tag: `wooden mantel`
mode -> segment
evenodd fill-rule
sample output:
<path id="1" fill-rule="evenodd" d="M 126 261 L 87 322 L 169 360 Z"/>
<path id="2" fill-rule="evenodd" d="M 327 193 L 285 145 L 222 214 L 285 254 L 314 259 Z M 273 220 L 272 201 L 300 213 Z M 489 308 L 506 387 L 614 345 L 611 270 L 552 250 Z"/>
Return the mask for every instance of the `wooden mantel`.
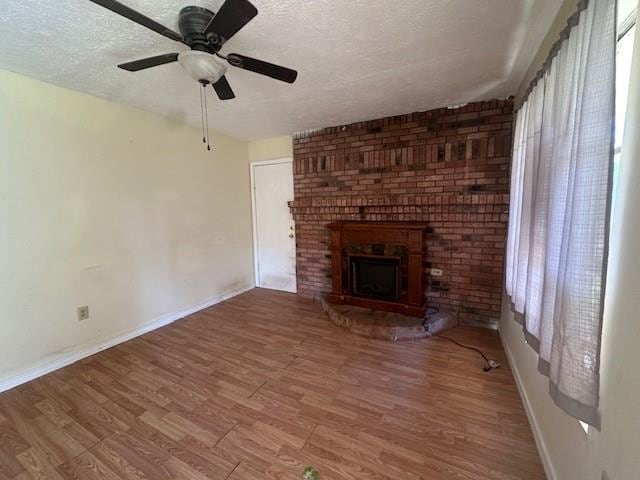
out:
<path id="1" fill-rule="evenodd" d="M 332 291 L 328 298 L 330 302 L 338 304 L 349 304 L 377 310 L 389 311 L 422 318 L 426 308 L 423 285 L 424 234 L 428 225 L 422 223 L 394 222 L 335 222 L 326 226 L 331 232 Z M 400 248 L 404 253 L 402 257 L 403 285 L 401 294 L 397 301 L 387 301 L 357 296 L 352 293 L 349 280 L 350 270 L 348 264 L 349 252 L 354 249 L 371 249 L 381 251 L 387 251 L 393 248 Z"/>

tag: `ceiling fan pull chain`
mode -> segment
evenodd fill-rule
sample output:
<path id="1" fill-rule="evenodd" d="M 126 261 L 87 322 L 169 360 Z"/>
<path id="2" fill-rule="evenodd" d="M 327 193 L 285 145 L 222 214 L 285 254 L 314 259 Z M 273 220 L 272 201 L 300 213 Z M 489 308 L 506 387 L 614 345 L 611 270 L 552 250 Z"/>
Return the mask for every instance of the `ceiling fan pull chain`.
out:
<path id="1" fill-rule="evenodd" d="M 208 112 L 207 101 L 207 97 L 205 89 L 207 84 L 203 84 L 202 93 L 203 91 L 204 103 L 204 115 L 206 130 L 206 136 L 207 150 L 209 151 L 211 150 L 209 140 L 210 135 L 209 134 Z"/>
<path id="2" fill-rule="evenodd" d="M 201 117 L 202 137 L 202 143 L 206 143 L 205 135 L 204 118 L 204 106 L 203 101 L 204 89 L 204 85 L 200 84 L 200 90 L 199 88 L 200 98 Z"/>

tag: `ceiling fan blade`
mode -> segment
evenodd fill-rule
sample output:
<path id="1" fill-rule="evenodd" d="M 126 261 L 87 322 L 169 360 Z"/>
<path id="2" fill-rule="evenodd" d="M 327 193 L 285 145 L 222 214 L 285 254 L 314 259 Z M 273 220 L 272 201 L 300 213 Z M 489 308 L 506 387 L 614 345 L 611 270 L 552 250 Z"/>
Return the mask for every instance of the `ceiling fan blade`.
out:
<path id="1" fill-rule="evenodd" d="M 153 67 L 177 61 L 179 53 L 171 53 L 147 58 L 125 63 L 118 65 L 119 68 L 132 72 L 133 72 Z"/>
<path id="2" fill-rule="evenodd" d="M 241 68 L 289 83 L 294 83 L 297 77 L 297 71 L 284 67 L 260 60 L 237 54 L 229 54 L 226 58 L 232 66 Z"/>
<path id="3" fill-rule="evenodd" d="M 212 85 L 217 95 L 220 100 L 227 100 L 235 98 L 235 95 L 232 89 L 225 76 L 222 76 L 217 82 Z"/>
<path id="4" fill-rule="evenodd" d="M 94 3 L 110 10 L 130 20 L 148 28 L 162 35 L 175 41 L 184 43 L 182 36 L 178 33 L 160 24 L 125 5 L 122 4 L 115 0 L 89 0 Z"/>
<path id="5" fill-rule="evenodd" d="M 258 12 L 255 6 L 247 0 L 226 0 L 204 30 L 205 35 L 216 44 L 220 46 L 232 37 L 252 19 L 256 16 Z"/>

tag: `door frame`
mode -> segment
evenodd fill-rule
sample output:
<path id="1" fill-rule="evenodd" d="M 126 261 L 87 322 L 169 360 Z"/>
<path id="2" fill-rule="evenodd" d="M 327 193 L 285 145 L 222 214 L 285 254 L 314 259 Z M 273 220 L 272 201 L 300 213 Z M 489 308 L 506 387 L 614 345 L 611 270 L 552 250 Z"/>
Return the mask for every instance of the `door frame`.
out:
<path id="1" fill-rule="evenodd" d="M 287 163 L 291 164 L 293 173 L 293 157 L 285 157 L 268 160 L 254 161 L 250 162 L 250 179 L 251 201 L 252 226 L 253 234 L 254 279 L 255 286 L 260 287 L 258 246 L 259 242 L 257 227 L 257 211 L 255 189 L 255 167 Z M 296 258 L 294 254 L 294 271 L 296 266 Z M 297 292 L 297 281 L 294 288 Z"/>

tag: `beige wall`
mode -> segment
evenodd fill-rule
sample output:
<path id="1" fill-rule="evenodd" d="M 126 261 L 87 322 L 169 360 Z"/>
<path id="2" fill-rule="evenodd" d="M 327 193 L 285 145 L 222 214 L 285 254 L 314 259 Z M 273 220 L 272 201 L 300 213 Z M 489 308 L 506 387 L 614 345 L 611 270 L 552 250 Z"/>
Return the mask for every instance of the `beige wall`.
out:
<path id="1" fill-rule="evenodd" d="M 632 76 L 630 105 L 634 105 L 628 115 L 616 208 L 613 218 L 606 296 L 601 359 L 601 399 L 602 431 L 591 429 L 586 434 L 578 422 L 557 408 L 549 396 L 547 379 L 537 372 L 537 357 L 524 341 L 521 328 L 514 320 L 505 299 L 500 326 L 500 333 L 513 370 L 516 376 L 551 478 L 562 480 L 600 480 L 604 469 L 611 480 L 628 480 L 640 478 L 640 412 L 638 408 L 640 396 L 640 322 L 637 315 L 640 310 L 640 257 L 638 249 L 640 242 L 640 182 L 640 138 L 637 134 L 640 129 L 640 57 L 637 55 Z M 636 35 L 635 50 L 640 52 L 640 35 Z"/>
<path id="2" fill-rule="evenodd" d="M 293 157 L 292 136 L 281 136 L 254 141 L 249 143 L 249 158 L 251 162 L 276 159 L 280 158 Z"/>
<path id="3" fill-rule="evenodd" d="M 170 320 L 183 313 L 253 285 L 248 143 L 220 135 L 213 135 L 214 152 L 205 152 L 198 129 L 176 124 L 161 117 L 46 84 L 0 70 L 0 388 L 9 386 L 16 375 L 59 364 L 117 339 Z M 76 307 L 89 304 L 90 319 L 77 322 Z"/>
<path id="4" fill-rule="evenodd" d="M 549 51 L 558 38 L 563 28 L 567 26 L 567 18 L 575 12 L 578 2 L 575 0 L 562 0 L 562 4 L 555 19 L 544 38 L 525 74 L 516 93 L 516 103 L 520 100 L 525 93 L 529 84 L 547 58 Z"/>
<path id="5" fill-rule="evenodd" d="M 576 11 L 577 4 L 577 0 L 562 0 L 561 5 L 557 14 L 526 72 L 516 92 L 515 97 L 518 104 L 525 93 L 531 81 L 542 66 L 548 55 L 550 49 L 557 40 L 561 31 L 567 24 L 567 18 Z M 621 23 L 637 6 L 637 0 L 617 0 L 618 6 L 618 23 Z"/>
<path id="6" fill-rule="evenodd" d="M 521 83 L 517 90 L 515 97 L 518 103 L 526 91 L 531 81 L 542 66 L 548 55 L 550 49 L 559 37 L 561 30 L 566 26 L 568 17 L 576 11 L 577 0 L 562 0 L 562 4 L 552 24 L 549 29 L 525 74 Z M 552 0 L 556 2 L 561 0 Z"/>

